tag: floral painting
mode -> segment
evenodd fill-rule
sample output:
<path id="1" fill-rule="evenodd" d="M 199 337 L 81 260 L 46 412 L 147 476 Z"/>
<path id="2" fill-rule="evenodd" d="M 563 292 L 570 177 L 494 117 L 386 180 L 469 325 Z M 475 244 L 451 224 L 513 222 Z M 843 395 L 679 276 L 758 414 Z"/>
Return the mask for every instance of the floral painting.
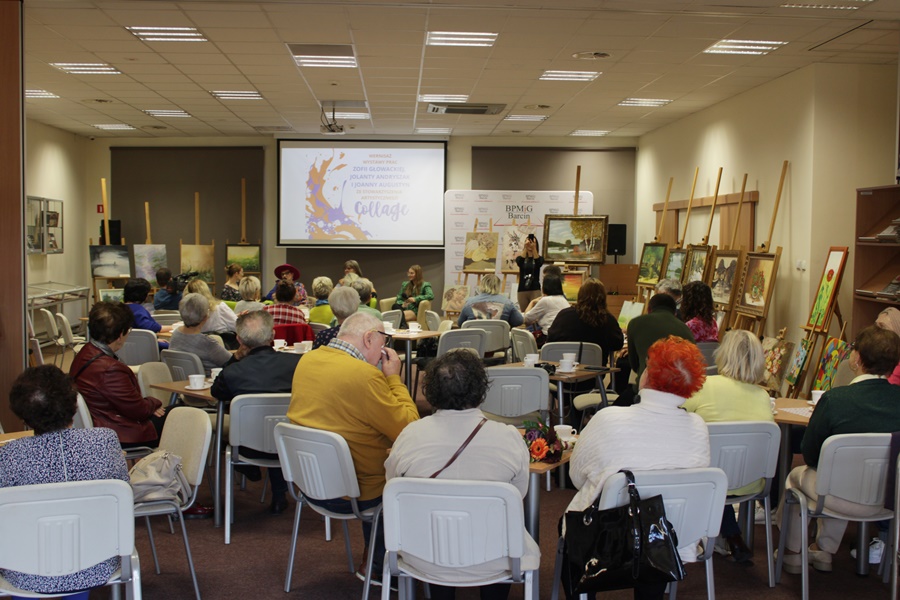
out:
<path id="1" fill-rule="evenodd" d="M 807 361 L 809 352 L 813 343 L 810 340 L 802 339 L 793 360 L 787 373 L 784 379 L 791 385 L 796 385 Z"/>
<path id="2" fill-rule="evenodd" d="M 748 253 L 742 271 L 742 279 L 739 294 L 735 300 L 734 306 L 737 311 L 753 315 L 765 316 L 768 303 L 771 297 L 774 277 L 776 273 L 778 255 L 765 253 Z"/>
<path id="3" fill-rule="evenodd" d="M 836 372 L 840 362 L 848 358 L 851 352 L 850 345 L 842 340 L 833 337 L 828 339 L 825 346 L 822 359 L 812 389 L 817 390 L 830 390 L 833 385 Z"/>
<path id="4" fill-rule="evenodd" d="M 659 282 L 667 247 L 667 244 L 645 243 L 643 249 L 639 269 L 637 283 L 641 285 L 655 285 Z"/>
<path id="5" fill-rule="evenodd" d="M 214 273 L 214 245 L 199 245 L 183 244 L 181 247 L 181 273 L 198 272 L 198 277 L 209 283 L 215 282 Z"/>
<path id="6" fill-rule="evenodd" d="M 159 286 L 156 280 L 156 274 L 157 270 L 167 266 L 167 253 L 165 244 L 134 244 L 135 277 L 146 279 L 154 288 Z"/>
<path id="7" fill-rule="evenodd" d="M 468 271 L 483 272 L 487 271 L 492 272 L 496 271 L 499 241 L 499 232 L 468 232 L 466 235 L 466 242 L 464 252 L 463 270 Z"/>
<path id="8" fill-rule="evenodd" d="M 765 360 L 765 367 L 763 381 L 764 386 L 769 390 L 780 393 L 789 361 L 795 344 L 785 340 L 772 337 L 768 337 L 763 340 L 763 345 Z"/>
<path id="9" fill-rule="evenodd" d="M 826 320 L 834 300 L 842 275 L 848 252 L 848 247 L 831 247 L 823 271 L 807 324 L 807 326 L 817 329 L 823 329 L 826 324 Z"/>

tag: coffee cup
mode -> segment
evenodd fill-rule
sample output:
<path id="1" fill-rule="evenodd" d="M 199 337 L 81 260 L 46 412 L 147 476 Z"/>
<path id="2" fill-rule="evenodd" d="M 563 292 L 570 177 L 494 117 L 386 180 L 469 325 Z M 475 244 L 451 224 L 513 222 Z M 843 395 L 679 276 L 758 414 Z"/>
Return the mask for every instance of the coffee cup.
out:
<path id="1" fill-rule="evenodd" d="M 383 321 L 383 326 L 385 333 L 389 333 L 393 332 L 393 325 L 391 321 Z"/>
<path id="2" fill-rule="evenodd" d="M 298 353 L 302 353 L 302 342 L 294 342 L 293 347 L 293 352 Z"/>
<path id="3" fill-rule="evenodd" d="M 576 360 L 576 353 L 563 353 L 562 355 L 562 359 L 565 360 L 569 360 L 573 362 Z"/>
<path id="4" fill-rule="evenodd" d="M 575 364 L 573 360 L 569 359 L 564 359 L 559 361 L 559 371 L 566 372 L 570 372 L 574 370 Z"/>
<path id="5" fill-rule="evenodd" d="M 313 341 L 306 340 L 308 341 L 305 341 L 299 342 L 299 348 L 300 346 L 299 352 L 304 353 L 308 352 L 312 349 L 313 343 Z"/>
<path id="6" fill-rule="evenodd" d="M 530 360 L 536 363 L 540 359 L 540 355 L 536 353 L 525 354 L 525 359 L 526 361 Z"/>
<path id="7" fill-rule="evenodd" d="M 524 366 L 529 367 L 534 367 L 536 364 L 537 360 L 533 357 L 531 355 L 527 356 L 526 355 L 524 362 Z"/>
<path id="8" fill-rule="evenodd" d="M 212 369 L 211 370 L 211 379 L 215 380 L 220 373 L 222 372 L 222 368 L 214 368 Z"/>
<path id="9" fill-rule="evenodd" d="M 558 439 L 565 441 L 574 438 L 577 434 L 577 430 L 569 425 L 555 425 L 554 429 Z"/>
<path id="10" fill-rule="evenodd" d="M 824 390 L 812 390 L 810 396 L 811 394 L 811 400 L 814 406 L 815 405 L 816 405 L 824 393 Z"/>
<path id="11" fill-rule="evenodd" d="M 770 407 L 773 414 L 777 413 L 776 406 L 776 402 L 775 398 L 770 398 Z"/>
<path id="12" fill-rule="evenodd" d="M 410 332 L 418 332 L 422 330 L 421 324 L 420 324 L 416 322 L 409 322 L 408 324 L 408 328 Z"/>
<path id="13" fill-rule="evenodd" d="M 285 339 L 275 339 L 273 343 L 275 350 L 280 349 L 286 347 L 287 343 Z"/>
<path id="14" fill-rule="evenodd" d="M 193 374 L 188 376 L 190 388 L 199 389 L 204 385 L 205 381 L 205 375 L 201 374 Z"/>

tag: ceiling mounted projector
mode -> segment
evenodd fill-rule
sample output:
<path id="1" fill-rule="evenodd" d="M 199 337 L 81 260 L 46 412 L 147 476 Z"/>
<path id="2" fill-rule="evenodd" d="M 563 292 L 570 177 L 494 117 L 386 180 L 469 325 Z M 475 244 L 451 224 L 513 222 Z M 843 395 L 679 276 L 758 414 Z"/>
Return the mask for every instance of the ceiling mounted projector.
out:
<path id="1" fill-rule="evenodd" d="M 344 126 L 333 122 L 321 125 L 320 128 L 320 133 L 324 135 L 344 135 L 345 131 Z"/>

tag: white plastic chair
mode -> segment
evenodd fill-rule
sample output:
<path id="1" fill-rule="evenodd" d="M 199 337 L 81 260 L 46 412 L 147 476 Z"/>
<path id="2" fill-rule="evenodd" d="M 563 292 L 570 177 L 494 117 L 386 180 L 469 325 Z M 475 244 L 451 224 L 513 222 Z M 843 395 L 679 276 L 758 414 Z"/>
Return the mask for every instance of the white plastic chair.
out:
<path id="1" fill-rule="evenodd" d="M 169 367 L 173 381 L 183 381 L 188 379 L 190 374 L 206 374 L 201 359 L 194 353 L 187 352 L 168 349 L 163 349 L 160 354 L 162 361 Z"/>
<path id="2" fill-rule="evenodd" d="M 349 497 L 353 512 L 349 514 L 333 512 L 310 503 L 309 507 L 323 516 L 342 521 L 349 569 L 352 574 L 355 570 L 350 543 L 347 522 L 354 519 L 371 522 L 373 534 L 377 529 L 382 509 L 380 505 L 362 512 L 356 504 L 360 494 L 355 468 L 347 443 L 340 435 L 327 431 L 309 428 L 289 423 L 278 423 L 275 427 L 275 441 L 284 478 L 288 482 L 290 494 L 297 501 L 292 532 L 290 555 L 285 581 L 285 592 L 290 592 L 290 588 L 302 507 L 305 498 L 320 500 Z M 366 561 L 366 577 L 362 599 L 367 600 L 369 589 L 375 543 L 372 543 Z"/>
<path id="3" fill-rule="evenodd" d="M 76 412 L 73 418 L 73 428 L 80 429 L 90 429 L 94 428 L 93 420 L 88 407 L 82 395 L 79 392 L 76 397 Z M 145 446 L 140 446 L 136 447 L 132 447 L 124 451 L 124 455 L 126 460 L 130 461 L 139 459 L 153 452 L 152 448 Z"/>
<path id="4" fill-rule="evenodd" d="M 835 518 L 858 522 L 857 546 L 858 550 L 858 560 L 866 561 L 868 542 L 867 529 L 864 524 L 871 521 L 893 519 L 893 512 L 883 508 L 870 517 L 847 516 L 826 506 L 828 496 L 857 504 L 878 507 L 883 507 L 889 468 L 890 434 L 882 433 L 832 435 L 826 440 L 821 449 L 816 474 L 815 492 L 817 496 L 814 508 L 810 509 L 809 504 L 814 501 L 802 491 L 791 486 L 789 480 L 785 490 L 784 503 L 776 569 L 776 581 L 780 581 L 784 554 L 785 538 L 791 516 L 788 504 L 799 504 L 800 509 L 802 577 L 802 600 L 809 600 L 808 550 L 808 518 Z"/>
<path id="5" fill-rule="evenodd" d="M 382 320 L 390 322 L 394 329 L 399 329 L 401 323 L 402 311 L 398 309 L 395 309 L 382 312 Z"/>
<path id="6" fill-rule="evenodd" d="M 436 356 L 441 356 L 452 349 L 463 348 L 472 349 L 480 358 L 484 358 L 487 336 L 487 331 L 477 328 L 467 328 L 444 331 L 439 335 Z M 431 357 L 423 357 L 415 360 L 416 374 L 413 390 L 413 399 L 415 400 L 418 387 L 419 375 L 430 361 Z"/>
<path id="7" fill-rule="evenodd" d="M 441 320 L 439 313 L 429 310 L 425 313 L 426 319 L 425 327 L 427 330 L 436 331 L 440 328 Z"/>
<path id="8" fill-rule="evenodd" d="M 229 441 L 225 451 L 225 513 L 224 528 L 225 544 L 231 544 L 231 525 L 234 520 L 234 498 L 233 479 L 234 465 L 253 465 L 269 468 L 280 468 L 278 458 L 269 459 L 243 456 L 239 453 L 242 447 L 273 454 L 277 453 L 274 436 L 274 428 L 279 423 L 288 421 L 286 414 L 290 403 L 291 393 L 271 393 L 269 394 L 246 394 L 235 397 L 230 404 L 230 420 Z"/>
<path id="9" fill-rule="evenodd" d="M 486 368 L 490 385 L 484 402 L 480 408 L 491 418 L 505 423 L 519 425 L 525 420 L 539 420 L 547 423 L 549 407 L 549 375 L 544 369 L 529 367 L 514 367 L 498 366 Z"/>
<path id="10" fill-rule="evenodd" d="M 105 585 L 115 586 L 112 597 L 119 598 L 118 586 L 124 586 L 127 600 L 142 599 L 140 563 L 134 542 L 133 492 L 130 484 L 120 480 L 93 480 L 0 488 L 0 517 L 4 530 L 0 547 L 0 563 L 7 569 L 43 576 L 64 576 L 89 568 L 113 556 L 120 556 L 121 566 Z M 59 597 L 59 593 L 41 594 L 19 590 L 0 577 L 0 597 L 13 595 L 40 598 Z"/>
<path id="11" fill-rule="evenodd" d="M 325 330 L 329 328 L 329 326 L 325 324 L 320 323 L 316 323 L 310 322 L 309 325 L 313 331 L 314 334 L 316 335 L 320 332 Z"/>
<path id="12" fill-rule="evenodd" d="M 710 446 L 711 466 L 720 468 L 726 473 L 729 490 L 741 488 L 763 479 L 765 483 L 763 490 L 757 493 L 726 497 L 726 507 L 730 510 L 731 504 L 742 504 L 742 514 L 746 513 L 747 519 L 743 528 L 748 546 L 753 547 L 752 534 L 754 527 L 754 501 L 763 499 L 765 509 L 767 562 L 770 588 L 775 586 L 771 513 L 769 494 L 776 469 L 781 438 L 779 427 L 773 422 L 763 421 L 708 423 Z"/>
<path id="13" fill-rule="evenodd" d="M 576 353 L 576 360 L 579 364 L 600 367 L 605 365 L 603 358 L 602 349 L 598 344 L 593 343 L 567 342 L 551 342 L 544 344 L 540 351 L 541 359 L 551 361 L 557 361 L 561 360 L 564 353 Z"/>
<path id="14" fill-rule="evenodd" d="M 527 354 L 538 354 L 538 350 L 535 338 L 531 332 L 525 329 L 517 328 L 512 328 L 510 334 L 514 362 L 522 362 Z"/>
<path id="15" fill-rule="evenodd" d="M 707 365 L 707 368 L 716 367 L 714 356 L 715 351 L 719 348 L 720 344 L 717 340 L 714 342 L 699 342 L 696 344 L 702 355 Z"/>
<path id="16" fill-rule="evenodd" d="M 179 521 L 181 526 L 187 559 L 193 583 L 196 599 L 201 600 L 198 582 L 189 544 L 188 535 L 183 516 L 183 512 L 191 507 L 196 501 L 206 462 L 212 431 L 208 414 L 199 409 L 191 407 L 177 407 L 169 411 L 160 439 L 159 450 L 164 450 L 181 457 L 183 472 L 192 488 L 192 497 L 186 502 L 182 503 L 177 500 L 163 500 L 137 503 L 134 509 L 134 517 L 145 517 L 157 575 L 161 573 L 149 517 L 161 515 L 169 515 Z"/>
<path id="17" fill-rule="evenodd" d="M 72 350 L 73 354 L 77 354 L 86 342 L 85 336 L 75 336 L 72 331 L 71 325 L 65 314 L 61 313 L 56 313 L 56 319 L 59 332 L 64 344 L 63 349 L 62 360 L 64 363 L 66 351 Z"/>
<path id="18" fill-rule="evenodd" d="M 182 321 L 179 311 L 163 311 L 157 310 L 152 314 L 152 318 L 159 324 L 164 326 L 169 325 L 173 325 Z"/>
<path id="19" fill-rule="evenodd" d="M 697 559 L 705 563 L 708 600 L 715 600 L 715 593 L 712 556 L 716 538 L 719 533 L 722 509 L 727 492 L 728 482 L 723 470 L 711 467 L 703 468 L 644 471 L 634 471 L 635 482 L 642 499 L 662 495 L 668 520 L 677 534 L 680 546 L 685 548 L 706 537 L 704 551 Z M 627 479 L 623 473 L 616 473 L 605 482 L 600 498 L 599 510 L 628 505 Z M 559 539 L 554 576 L 552 600 L 557 600 L 562 566 L 561 555 L 563 538 Z M 676 600 L 677 583 L 670 583 L 668 600 Z"/>
<path id="20" fill-rule="evenodd" d="M 540 549 L 524 528 L 522 497 L 510 483 L 475 481 L 409 478 L 400 477 L 388 481 L 383 494 L 384 526 L 386 553 L 383 570 L 382 600 L 390 600 L 390 577 L 400 577 L 400 599 L 410 597 L 414 580 L 457 587 L 471 587 L 503 582 L 524 583 L 524 598 L 537 600 L 539 591 L 538 578 L 540 563 Z M 422 563 L 429 563 L 438 569 L 466 569 L 504 558 L 509 558 L 510 569 L 493 577 L 467 579 L 455 574 L 451 581 L 442 580 L 439 573 L 432 574 Z M 416 567 L 410 566 L 405 559 L 416 558 Z"/>
<path id="21" fill-rule="evenodd" d="M 42 308 L 39 310 L 44 320 L 47 334 L 50 340 L 56 347 L 57 351 L 54 357 L 54 365 L 60 364 L 64 361 L 65 345 L 65 341 L 60 335 L 57 323 L 53 314 L 48 309 Z"/>
<path id="22" fill-rule="evenodd" d="M 160 352 L 157 337 L 155 332 L 143 329 L 132 329 L 129 333 L 122 348 L 116 353 L 120 360 L 130 366 L 140 366 L 149 362 L 160 362 Z"/>
<path id="23" fill-rule="evenodd" d="M 487 332 L 487 337 L 484 350 L 485 354 L 493 352 L 495 356 L 485 359 L 485 362 L 498 363 L 505 363 L 510 352 L 510 327 L 508 322 L 501 320 L 481 319 L 483 320 L 470 320 L 463 323 L 461 329 L 473 328 L 482 329 Z"/>

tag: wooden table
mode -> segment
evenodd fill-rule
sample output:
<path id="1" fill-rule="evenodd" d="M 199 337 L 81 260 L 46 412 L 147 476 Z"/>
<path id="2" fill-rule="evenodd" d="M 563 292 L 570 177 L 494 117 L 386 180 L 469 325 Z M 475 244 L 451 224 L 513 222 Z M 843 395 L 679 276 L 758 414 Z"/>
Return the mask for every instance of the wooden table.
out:
<path id="1" fill-rule="evenodd" d="M 783 497 L 786 479 L 791 469 L 792 456 L 790 438 L 790 425 L 807 426 L 812 412 L 812 408 L 805 399 L 779 398 L 775 400 L 775 408 L 777 412 L 775 416 L 775 422 L 781 427 L 781 444 L 779 456 L 779 499 Z M 804 410 L 802 414 L 797 414 L 793 412 L 788 412 L 784 409 Z"/>
<path id="2" fill-rule="evenodd" d="M 557 468 L 561 468 L 570 461 L 572 450 L 565 450 L 560 461 L 555 463 L 529 463 L 529 481 L 528 490 L 524 499 L 524 510 L 525 528 L 535 541 L 539 544 L 539 531 L 541 476 Z"/>
<path id="3" fill-rule="evenodd" d="M 0 446 L 4 445 L 10 441 L 24 437 L 32 437 L 34 434 L 32 430 L 23 431 L 4 433 L 0 433 Z"/>
<path id="4" fill-rule="evenodd" d="M 426 330 L 422 330 L 415 332 L 408 330 L 395 330 L 391 335 L 394 341 L 401 340 L 405 341 L 405 383 L 408 390 L 412 395 L 411 357 L 413 341 L 431 338 L 440 336 L 442 332 Z"/>

